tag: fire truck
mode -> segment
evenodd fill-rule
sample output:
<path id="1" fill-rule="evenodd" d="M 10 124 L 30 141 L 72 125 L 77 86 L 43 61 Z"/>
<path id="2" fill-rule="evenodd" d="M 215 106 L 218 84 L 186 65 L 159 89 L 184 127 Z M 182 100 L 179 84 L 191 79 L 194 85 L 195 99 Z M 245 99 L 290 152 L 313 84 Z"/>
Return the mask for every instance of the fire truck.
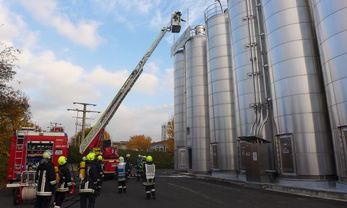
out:
<path id="1" fill-rule="evenodd" d="M 14 198 L 13 197 L 14 204 L 19 204 L 25 201 L 35 200 L 36 196 L 36 169 L 42 157 L 43 152 L 47 151 L 51 152 L 54 166 L 58 166 L 58 157 L 63 155 L 67 157 L 68 153 L 68 137 L 62 127 L 55 126 L 51 128 L 49 132 L 42 132 L 34 128 L 26 127 L 16 131 L 11 138 L 11 142 L 9 162 L 7 177 L 8 182 L 7 187 L 9 188 L 13 188 Z"/>
<path id="2" fill-rule="evenodd" d="M 125 82 L 106 109 L 84 139 L 82 141 L 79 149 L 80 153 L 84 155 L 87 154 L 88 150 L 94 149 L 100 147 L 100 142 L 105 128 L 119 107 L 121 103 L 137 80 L 140 76 L 143 71 L 143 67 L 162 39 L 167 32 L 179 33 L 181 28 L 181 12 L 177 11 L 172 13 L 171 18 L 170 24 L 164 27 L 160 30 L 159 34 L 150 47 L 131 73 Z M 104 169 L 104 173 L 109 173 L 113 175 L 115 171 L 115 167 L 117 163 L 115 155 L 115 151 L 118 151 L 109 145 L 103 147 Z"/>

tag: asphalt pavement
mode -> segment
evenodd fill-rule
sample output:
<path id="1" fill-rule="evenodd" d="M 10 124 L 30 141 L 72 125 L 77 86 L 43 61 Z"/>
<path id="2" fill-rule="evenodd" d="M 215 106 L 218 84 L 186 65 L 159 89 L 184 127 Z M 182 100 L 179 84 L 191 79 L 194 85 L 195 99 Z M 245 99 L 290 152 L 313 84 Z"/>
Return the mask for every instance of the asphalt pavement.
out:
<path id="1" fill-rule="evenodd" d="M 347 208 L 346 202 L 313 198 L 282 193 L 256 189 L 249 188 L 242 186 L 210 180 L 205 180 L 193 178 L 189 176 L 185 176 L 172 174 L 162 174 L 157 177 L 156 185 L 157 195 L 156 200 L 146 200 L 143 185 L 132 178 L 128 180 L 128 192 L 119 194 L 117 190 L 117 184 L 115 180 L 109 180 L 104 182 L 101 194 L 96 200 L 96 208 L 118 207 L 127 208 L 223 208 L 294 208 L 298 207 L 309 208 Z M 15 207 L 17 206 L 12 205 L 11 191 L 7 190 L 0 190 L 0 208 Z M 64 203 L 63 207 L 79 208 L 79 196 L 77 195 Z M 33 204 L 27 203 L 17 207 L 33 207 Z"/>

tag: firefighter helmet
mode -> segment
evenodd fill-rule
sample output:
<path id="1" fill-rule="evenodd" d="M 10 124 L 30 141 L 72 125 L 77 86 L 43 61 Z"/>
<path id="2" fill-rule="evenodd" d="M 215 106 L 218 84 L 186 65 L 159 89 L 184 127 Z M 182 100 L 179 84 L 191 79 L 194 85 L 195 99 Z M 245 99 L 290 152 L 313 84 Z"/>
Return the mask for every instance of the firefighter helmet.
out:
<path id="1" fill-rule="evenodd" d="M 126 154 L 126 156 L 128 159 L 131 155 L 130 154 Z"/>
<path id="2" fill-rule="evenodd" d="M 95 153 L 91 152 L 87 154 L 86 159 L 89 161 L 93 161 L 95 158 Z"/>
<path id="3" fill-rule="evenodd" d="M 152 162 L 153 160 L 152 156 L 147 156 L 146 159 L 147 162 Z"/>
<path id="4" fill-rule="evenodd" d="M 82 158 L 82 161 L 86 161 L 86 157 L 84 155 Z"/>
<path id="5" fill-rule="evenodd" d="M 49 151 L 45 151 L 42 156 L 42 157 L 46 159 L 50 159 L 51 157 L 51 153 Z"/>
<path id="6" fill-rule="evenodd" d="M 96 158 L 100 161 L 104 160 L 102 159 L 104 158 L 100 155 Z"/>
<path id="7" fill-rule="evenodd" d="M 119 162 L 123 163 L 124 162 L 124 158 L 122 157 L 123 156 L 119 157 Z"/>
<path id="8" fill-rule="evenodd" d="M 58 163 L 59 165 L 63 165 L 67 163 L 67 158 L 64 156 L 60 156 L 58 159 Z"/>

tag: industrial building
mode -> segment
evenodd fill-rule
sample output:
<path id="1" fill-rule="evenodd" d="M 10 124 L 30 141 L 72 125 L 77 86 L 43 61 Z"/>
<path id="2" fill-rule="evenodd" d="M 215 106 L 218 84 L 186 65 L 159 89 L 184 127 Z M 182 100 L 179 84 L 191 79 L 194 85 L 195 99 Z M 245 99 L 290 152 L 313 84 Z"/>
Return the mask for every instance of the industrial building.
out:
<path id="1" fill-rule="evenodd" d="M 342 186 L 347 184 L 347 91 L 343 89 L 347 86 L 347 32 L 347 1 L 315 0 L 228 0 L 226 6 L 217 1 L 206 9 L 204 14 L 205 20 L 204 24 L 187 28 L 172 46 L 172 53 L 174 64 L 175 169 L 197 173 L 227 174 L 234 179 L 261 182 L 312 181 L 324 183 L 335 181 Z"/>

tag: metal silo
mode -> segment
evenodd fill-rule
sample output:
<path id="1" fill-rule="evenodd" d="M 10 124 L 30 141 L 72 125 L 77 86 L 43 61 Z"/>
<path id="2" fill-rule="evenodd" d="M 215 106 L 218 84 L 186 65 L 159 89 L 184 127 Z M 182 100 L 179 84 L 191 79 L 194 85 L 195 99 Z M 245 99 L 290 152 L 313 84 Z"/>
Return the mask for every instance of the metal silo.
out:
<path id="1" fill-rule="evenodd" d="M 311 0 L 310 3 L 312 14 L 314 20 L 320 54 L 328 107 L 332 131 L 337 173 L 339 180 L 347 182 L 347 90 L 347 71 L 346 67 L 347 59 L 347 24 L 346 20 L 347 16 L 347 1 L 316 0 Z"/>
<path id="2" fill-rule="evenodd" d="M 335 174 L 334 167 L 332 147 L 326 108 L 321 78 L 319 73 L 320 69 L 318 57 L 318 52 L 315 45 L 311 18 L 309 14 L 309 9 L 307 1 L 301 0 L 282 1 L 274 0 L 261 0 L 262 4 L 266 29 L 265 35 L 267 42 L 273 96 L 274 114 L 274 118 L 276 126 L 276 133 L 279 150 L 279 165 L 282 176 L 286 175 L 294 177 L 322 179 Z"/>
<path id="3" fill-rule="evenodd" d="M 234 107 L 232 87 L 231 54 L 231 48 L 229 38 L 229 28 L 228 13 L 223 11 L 222 6 L 216 3 L 207 8 L 205 11 L 205 21 L 207 28 L 208 54 L 208 61 L 209 65 L 208 70 L 209 101 L 210 129 L 210 134 L 212 169 L 236 171 L 237 155 L 234 118 Z"/>
<path id="4" fill-rule="evenodd" d="M 257 2 L 253 0 L 229 0 L 228 5 L 230 28 L 230 36 L 232 55 L 232 64 L 234 96 L 233 95 L 234 102 L 237 137 L 240 138 L 239 153 L 240 162 L 239 163 L 240 171 L 245 171 L 247 180 L 263 181 L 268 179 L 267 170 L 273 171 L 274 166 L 273 141 L 272 127 L 271 98 L 269 77 L 266 69 L 267 63 L 267 58 L 265 53 L 266 47 L 263 38 L 263 28 L 258 16 L 260 17 L 258 9 Z"/>
<path id="5" fill-rule="evenodd" d="M 191 170 L 195 172 L 205 172 L 209 171 L 209 124 L 207 78 L 207 61 L 205 27 L 200 25 L 194 28 L 195 33 L 187 42 L 185 46 L 186 60 L 186 82 L 187 126 L 186 131 L 187 137 L 187 141 L 191 143 L 191 148 L 188 148 L 188 160 L 191 161 Z"/>
<path id="6" fill-rule="evenodd" d="M 185 93 L 186 87 L 186 72 L 185 68 L 186 66 L 184 49 L 179 49 L 174 55 L 174 126 L 175 154 L 175 168 L 184 170 L 187 169 L 186 142 L 186 135 L 185 131 L 186 125 L 186 97 Z"/>

